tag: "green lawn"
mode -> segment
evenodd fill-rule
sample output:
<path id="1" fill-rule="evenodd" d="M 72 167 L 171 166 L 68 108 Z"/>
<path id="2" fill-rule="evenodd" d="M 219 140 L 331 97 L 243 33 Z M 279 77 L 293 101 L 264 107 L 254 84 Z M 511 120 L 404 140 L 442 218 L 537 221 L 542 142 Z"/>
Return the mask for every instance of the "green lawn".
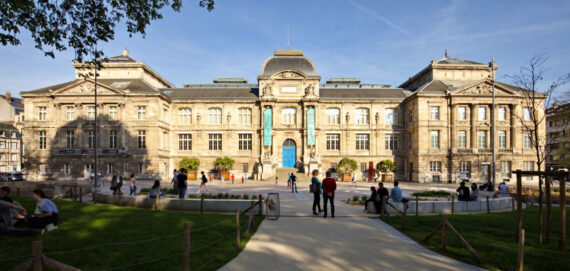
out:
<path id="1" fill-rule="evenodd" d="M 442 216 L 407 216 L 407 227 L 404 233 L 422 245 L 428 248 L 461 261 L 480 266 L 493 270 L 515 270 L 518 254 L 518 243 L 515 239 L 514 232 L 516 221 L 516 212 L 463 215 L 448 215 L 448 220 L 474 249 L 485 262 L 484 264 L 478 264 L 468 251 L 464 248 L 456 237 L 449 230 L 447 234 L 448 240 L 446 253 L 441 250 L 441 230 L 426 243 L 421 241 L 442 221 Z M 559 208 L 552 208 L 552 240 L 550 245 L 538 246 L 538 207 L 533 207 L 523 211 L 523 227 L 526 231 L 524 270 L 570 270 L 570 241 L 566 241 L 566 248 L 564 252 L 557 250 L 559 227 Z M 401 231 L 402 227 L 402 216 L 392 216 L 390 225 Z M 570 229 L 567 222 L 566 233 Z"/>
<path id="2" fill-rule="evenodd" d="M 190 212 L 157 211 L 105 205 L 91 205 L 68 201 L 55 201 L 60 211 L 60 222 L 59 229 L 47 233 L 42 237 L 38 235 L 30 237 L 1 236 L 0 247 L 0 269 L 7 270 L 26 260 L 24 256 L 31 255 L 31 243 L 35 240 L 43 240 L 43 252 L 49 257 L 72 266 L 85 270 L 181 270 L 183 247 L 184 222 L 190 222 L 191 227 L 190 260 L 191 270 L 216 270 L 238 255 L 250 238 L 244 235 L 248 216 L 242 214 L 240 221 L 242 231 L 240 250 L 235 247 L 235 215 L 188 213 Z M 13 198 L 18 201 L 29 211 L 33 210 L 35 202 L 28 198 Z M 256 216 L 252 232 L 253 234 L 264 217 Z M 16 257 L 24 258 L 12 259 Z"/>

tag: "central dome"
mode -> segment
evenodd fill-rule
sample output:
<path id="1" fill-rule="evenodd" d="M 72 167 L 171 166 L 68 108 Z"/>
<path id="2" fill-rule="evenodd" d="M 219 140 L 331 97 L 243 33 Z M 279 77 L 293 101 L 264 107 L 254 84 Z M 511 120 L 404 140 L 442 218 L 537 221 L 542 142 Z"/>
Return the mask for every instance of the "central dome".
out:
<path id="1" fill-rule="evenodd" d="M 302 73 L 307 76 L 318 76 L 317 70 L 315 64 L 308 58 L 304 56 L 302 50 L 275 50 L 274 55 L 266 60 L 262 66 L 260 76 L 265 77 L 269 77 L 281 71 L 288 70 L 293 70 L 298 71 Z"/>

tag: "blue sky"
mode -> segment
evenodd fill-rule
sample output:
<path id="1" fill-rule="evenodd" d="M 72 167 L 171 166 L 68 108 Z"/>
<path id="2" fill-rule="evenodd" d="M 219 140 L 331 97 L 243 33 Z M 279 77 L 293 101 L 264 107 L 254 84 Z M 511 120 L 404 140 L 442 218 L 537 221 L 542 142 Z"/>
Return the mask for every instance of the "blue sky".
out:
<path id="1" fill-rule="evenodd" d="M 486 63 L 494 56 L 499 68 L 496 79 L 509 83 L 505 75 L 515 73 L 535 54 L 546 53 L 550 58 L 546 65 L 548 69 L 543 86 L 570 71 L 570 1 L 359 1 L 355 0 L 265 1 L 241 1 L 217 0 L 215 8 L 211 13 L 198 7 L 197 1 L 185 1 L 181 13 L 165 10 L 164 19 L 152 22 L 144 39 L 139 36 L 129 38 L 123 26 L 117 29 L 114 41 L 101 45 L 108 56 L 119 55 L 124 48 L 129 49 L 131 57 L 144 62 L 178 87 L 190 83 L 209 83 L 216 77 L 244 77 L 250 82 L 256 82 L 263 61 L 272 55 L 274 49 L 286 49 L 288 25 L 290 29 L 290 49 L 302 49 L 304 54 L 315 62 L 323 83 L 329 77 L 358 77 L 362 82 L 398 85 L 428 65 L 430 61 L 442 58 L 446 48 L 450 56 Z M 43 56 L 42 52 L 34 48 L 31 39 L 24 33 L 21 37 L 23 45 L 16 47 L 0 47 L 0 93 L 10 90 L 15 93 L 73 80 L 72 52 L 57 53 L 55 59 Z"/>

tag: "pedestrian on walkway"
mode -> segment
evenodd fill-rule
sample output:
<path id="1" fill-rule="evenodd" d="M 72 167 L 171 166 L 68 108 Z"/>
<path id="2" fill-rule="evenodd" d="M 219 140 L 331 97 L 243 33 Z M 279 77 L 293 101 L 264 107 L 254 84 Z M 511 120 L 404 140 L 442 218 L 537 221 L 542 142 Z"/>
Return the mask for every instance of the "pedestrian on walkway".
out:
<path id="1" fill-rule="evenodd" d="M 232 173 L 231 178 L 232 184 L 234 184 L 235 175 L 233 174 Z"/>
<path id="2" fill-rule="evenodd" d="M 129 196 L 135 196 L 136 198 L 136 193 L 137 189 L 136 184 L 136 178 L 134 173 L 132 173 L 130 177 L 130 181 L 129 188 L 130 192 Z"/>
<path id="3" fill-rule="evenodd" d="M 222 183 L 226 182 L 225 181 L 225 178 L 222 174 L 221 179 Z"/>
<path id="4" fill-rule="evenodd" d="M 355 189 L 356 187 L 357 189 L 356 177 L 355 179 L 355 174 L 353 174 L 351 179 Z"/>
<path id="5" fill-rule="evenodd" d="M 291 174 L 288 174 L 287 186 L 290 187 L 291 185 L 291 178 L 293 174 L 294 173 L 289 173 Z"/>
<path id="6" fill-rule="evenodd" d="M 181 170 L 180 168 L 180 172 L 177 177 L 178 185 L 179 199 L 184 199 L 187 189 L 187 180 L 186 169 L 182 168 Z"/>
<path id="7" fill-rule="evenodd" d="M 329 170 L 326 174 L 326 178 L 323 180 L 322 185 L 324 204 L 323 208 L 324 210 L 324 215 L 323 217 L 327 218 L 327 201 L 330 201 L 331 211 L 331 215 L 333 218 L 335 217 L 334 212 L 335 208 L 334 207 L 334 197 L 336 189 L 336 181 L 330 176 L 332 175 L 330 171 Z"/>
<path id="8" fill-rule="evenodd" d="M 275 179 L 275 186 L 278 187 L 278 176 L 276 176 Z"/>
<path id="9" fill-rule="evenodd" d="M 203 191 L 202 190 L 202 187 L 204 187 L 206 191 L 207 194 L 208 191 L 206 185 L 206 184 L 208 181 L 204 173 L 205 172 L 200 172 L 202 173 L 201 184 L 199 188 L 199 192 Z"/>
<path id="10" fill-rule="evenodd" d="M 292 192 L 290 193 L 298 193 L 297 188 L 297 178 L 292 172 L 291 177 L 291 186 Z"/>
<path id="11" fill-rule="evenodd" d="M 244 179 L 245 179 L 243 175 L 242 176 L 241 181 L 243 185 L 244 183 Z"/>
<path id="12" fill-rule="evenodd" d="M 248 178 L 248 174 L 246 173 L 244 174 L 245 182 L 247 185 Z"/>
<path id="13" fill-rule="evenodd" d="M 113 190 L 113 195 L 120 194 L 118 195 L 122 195 L 121 189 L 123 185 L 123 182 L 122 177 L 119 170 L 117 170 L 115 175 L 112 177 L 111 186 L 111 190 Z"/>
<path id="14" fill-rule="evenodd" d="M 314 198 L 312 210 L 314 215 L 319 215 L 320 211 L 321 213 L 322 211 L 320 203 L 321 187 L 321 183 L 318 179 L 318 175 L 319 173 L 317 169 L 313 170 L 312 175 L 311 183 L 313 186 L 313 190 Z M 318 213 L 317 211 L 318 208 Z"/>
<path id="15" fill-rule="evenodd" d="M 178 183 L 177 178 L 178 174 L 177 169 L 174 169 L 173 176 L 171 183 L 171 184 L 173 188 L 173 194 L 176 195 L 178 194 Z"/>

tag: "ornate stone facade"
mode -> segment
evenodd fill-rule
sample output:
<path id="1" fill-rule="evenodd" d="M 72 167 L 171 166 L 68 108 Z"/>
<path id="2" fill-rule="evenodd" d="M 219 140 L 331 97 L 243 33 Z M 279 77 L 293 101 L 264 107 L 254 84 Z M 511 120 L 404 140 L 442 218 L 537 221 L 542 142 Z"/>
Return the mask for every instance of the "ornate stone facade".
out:
<path id="1" fill-rule="evenodd" d="M 497 178 L 511 178 L 505 171 L 523 167 L 524 162 L 534 161 L 532 148 L 525 148 L 521 124 L 524 104 L 522 90 L 506 84 L 491 81 L 487 76 L 498 67 L 449 57 L 433 62 L 397 88 L 378 84 L 363 84 L 356 78 L 332 78 L 322 84 L 314 63 L 297 50 L 276 50 L 275 55 L 266 60 L 262 67 L 257 84 L 249 84 L 241 78 L 218 78 L 211 84 L 197 84 L 176 88 L 143 63 L 133 60 L 126 52 L 121 56 L 109 58 L 100 72 L 97 84 L 99 130 L 97 144 L 100 154 L 99 171 L 118 169 L 168 180 L 171 172 L 183 157 L 195 157 L 201 160 L 200 170 L 212 171 L 215 158 L 229 156 L 236 161 L 233 172 L 238 176 L 247 173 L 249 177 L 266 178 L 273 176 L 276 168 L 296 166 L 308 172 L 316 167 L 323 172 L 332 168 L 345 156 L 358 160 L 360 167 L 356 177 L 367 176 L 368 163 L 388 159 L 396 163 L 395 179 L 419 182 L 456 181 L 465 178 L 481 181 L 489 176 L 491 159 L 490 118 L 492 88 L 496 92 L 497 144 Z M 88 76 L 89 66 L 75 63 L 77 77 L 74 81 L 33 91 L 23 92 L 26 118 L 26 163 L 29 175 L 39 179 L 48 177 L 63 178 L 83 175 L 93 162 L 92 154 L 95 143 L 90 143 L 94 128 L 94 80 Z"/>

